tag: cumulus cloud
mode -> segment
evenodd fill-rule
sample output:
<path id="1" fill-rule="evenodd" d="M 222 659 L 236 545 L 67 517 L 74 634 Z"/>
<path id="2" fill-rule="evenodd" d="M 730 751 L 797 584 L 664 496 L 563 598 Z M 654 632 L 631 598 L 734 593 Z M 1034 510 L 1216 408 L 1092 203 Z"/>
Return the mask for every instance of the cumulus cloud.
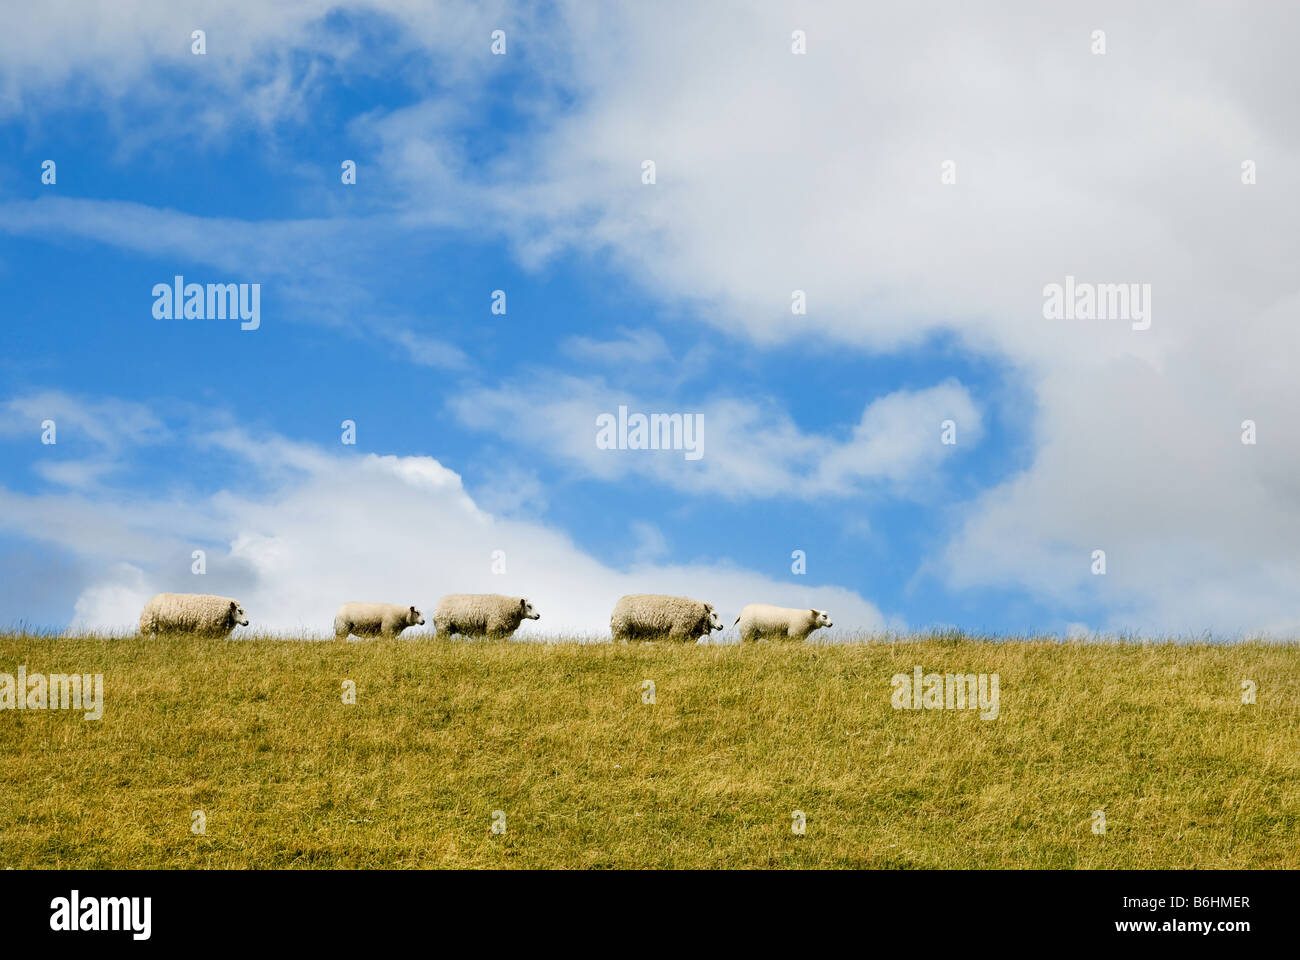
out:
<path id="1" fill-rule="evenodd" d="M 562 533 L 535 522 L 503 518 L 486 512 L 467 494 L 459 476 L 430 456 L 343 455 L 234 427 L 223 430 L 183 432 L 193 443 L 219 448 L 242 463 L 240 489 L 212 488 L 197 498 L 131 497 L 120 491 L 22 494 L 0 488 L 0 529 L 71 552 L 99 572 L 70 602 L 76 629 L 130 630 L 148 596 L 160 591 L 219 593 L 238 597 L 251 615 L 251 629 L 324 635 L 338 603 L 356 599 L 414 603 L 429 611 L 442 593 L 493 592 L 527 595 L 544 617 L 523 627 L 520 635 L 607 634 L 609 613 L 618 597 L 627 592 L 681 593 L 710 600 L 725 614 L 757 599 L 836 610 L 836 624 L 851 630 L 883 630 L 886 621 L 876 606 L 849 589 L 783 582 L 707 557 L 672 558 L 663 538 L 651 527 L 638 528 L 642 544 L 635 566 L 620 571 L 601 564 Z M 206 548 L 206 575 L 192 574 L 192 549 Z M 504 552 L 505 574 L 492 573 L 493 551 Z"/>
<path id="2" fill-rule="evenodd" d="M 447 130 L 464 114 L 424 102 L 359 121 L 390 174 L 393 207 L 405 221 L 501 231 L 530 266 L 565 252 L 606 255 L 659 300 L 687 306 L 701 322 L 740 340 L 781 349 L 807 341 L 887 353 L 946 332 L 968 353 L 1002 360 L 1034 398 L 1019 427 L 1035 446 L 1029 467 L 961 508 L 957 531 L 926 568 L 952 588 L 1016 587 L 1057 604 L 1098 606 L 1098 628 L 1296 630 L 1300 567 L 1293 558 L 1300 509 L 1290 478 L 1300 469 L 1300 445 L 1290 412 L 1300 401 L 1291 359 L 1300 348 L 1296 324 L 1300 142 L 1294 134 L 1290 43 L 1300 19 L 1294 5 L 1258 5 L 1248 18 L 1223 4 L 883 5 L 601 5 L 560 3 L 555 22 L 525 21 L 516 6 L 491 11 L 526 28 L 537 82 L 522 103 L 532 122 L 487 163 L 472 164 Z M 878 409 L 852 447 L 836 453 L 836 438 L 811 436 L 759 401 L 715 399 L 707 410 L 725 438 L 697 472 L 707 486 L 766 496 L 810 480 L 829 492 L 874 476 L 863 447 L 907 465 L 909 448 Z M 129 36 L 117 9 L 66 35 L 67 13 L 93 9 L 79 4 L 60 16 L 23 18 L 0 42 L 5 102 L 11 107 L 87 70 L 109 94 L 124 95 L 148 63 L 184 59 L 176 24 L 150 6 L 150 26 Z M 1069 276 L 1096 283 L 1151 283 L 1152 328 L 1136 332 L 1126 320 L 1045 320 L 1042 289 Z M 479 18 L 419 21 L 397 5 L 365 5 L 414 28 L 402 41 L 454 73 L 465 91 L 483 83 L 486 59 L 440 54 L 481 40 Z M 234 4 L 230 29 L 245 15 L 249 35 L 325 51 L 338 37 L 317 29 L 327 5 L 302 3 L 272 14 Z M 548 435 L 565 458 L 596 476 L 618 476 L 628 461 L 672 485 L 687 474 L 680 461 L 594 457 L 585 426 Z M 581 383 L 561 384 L 546 412 L 574 426 L 612 399 Z M 504 432 L 519 396 L 480 390 L 463 421 Z M 230 89 L 255 90 L 264 81 L 235 66 Z M 791 56 L 788 37 L 795 26 L 808 32 L 808 55 Z M 1089 573 L 1091 550 L 1107 549 L 1107 577 Z M 808 314 L 790 315 L 793 289 L 808 292 Z M 288 82 L 264 103 L 300 104 Z M 1090 54 L 1090 32 L 1105 27 L 1106 55 Z M 740 450 L 724 443 L 757 427 L 761 438 Z M 1244 419 L 1259 425 L 1256 446 L 1239 442 Z M 644 159 L 659 167 L 654 188 L 639 183 Z M 1245 160 L 1258 163 L 1258 184 L 1240 182 Z M 956 184 L 940 183 L 943 162 L 955 163 Z"/>
<path id="3" fill-rule="evenodd" d="M 635 5 L 606 8 L 567 6 L 573 88 L 584 92 L 579 105 L 520 142 L 491 174 L 469 176 L 481 202 L 494 205 L 524 260 L 537 263 L 568 249 L 608 255 L 658 298 L 693 307 L 703 322 L 758 344 L 795 345 L 805 339 L 888 353 L 943 330 L 969 352 L 1003 361 L 1033 399 L 1017 426 L 1035 447 L 1029 468 L 959 509 L 957 531 L 926 568 L 953 589 L 1019 588 L 1053 604 L 1101 609 L 1100 627 L 1154 631 L 1295 631 L 1300 580 L 1294 549 L 1300 508 L 1289 478 L 1300 471 L 1300 445 L 1290 412 L 1300 403 L 1300 384 L 1288 360 L 1300 350 L 1295 314 L 1300 152 L 1287 95 L 1294 68 L 1284 40 L 1300 27 L 1300 10 L 1283 4 L 1262 6 L 1251 19 L 1218 4 L 1123 6 L 815 5 L 758 4 L 744 9 L 691 5 L 689 17 Z M 1139 332 L 1128 320 L 1045 320 L 1042 290 L 1070 276 L 1089 283 L 1150 283 L 1153 325 Z M 778 451 L 764 450 L 751 491 L 779 490 L 790 478 Z M 774 417 L 775 446 L 808 457 L 808 440 Z M 655 159 L 659 183 L 645 188 L 637 178 L 642 160 Z M 807 31 L 808 55 L 788 52 L 793 27 Z M 1106 577 L 1089 572 L 1093 549 L 1108 550 Z M 808 292 L 807 316 L 789 315 L 795 288 Z M 1091 31 L 1107 29 L 1107 54 L 1090 53 Z M 1260 426 L 1257 446 L 1239 442 L 1246 418 Z M 1258 164 L 1258 184 L 1242 184 L 1242 163 Z M 955 163 L 956 184 L 940 182 L 944 161 Z M 750 406 L 730 415 L 759 417 Z"/>

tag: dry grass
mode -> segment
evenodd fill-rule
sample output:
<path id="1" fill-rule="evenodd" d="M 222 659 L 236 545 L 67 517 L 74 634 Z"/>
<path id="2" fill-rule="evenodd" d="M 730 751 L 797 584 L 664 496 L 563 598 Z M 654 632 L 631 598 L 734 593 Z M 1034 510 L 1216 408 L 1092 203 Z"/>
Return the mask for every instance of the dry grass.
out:
<path id="1" fill-rule="evenodd" d="M 364 643 L 107 639 L 0 636 L 0 672 L 103 673 L 107 695 L 103 720 L 50 711 L 0 711 L 0 867 L 1049 867 L 1300 867 L 1300 647 L 1275 645 L 992 643 L 953 637 L 889 643 L 723 647 L 380 641 Z M 890 677 L 918 665 L 935 672 L 998 673 L 1001 716 L 990 722 L 969 711 L 897 711 L 890 706 Z M 1257 704 L 1242 705 L 1242 679 L 1257 683 Z M 194 810 L 206 812 L 206 836 L 189 831 Z M 356 682 L 357 705 L 342 704 L 343 680 Z M 495 809 L 506 812 L 506 834 L 489 833 Z M 1106 835 L 1092 833 L 1092 811 L 1105 809 Z M 790 831 L 795 809 L 807 813 L 806 835 Z M 657 703 L 642 703 L 644 679 L 655 681 Z"/>

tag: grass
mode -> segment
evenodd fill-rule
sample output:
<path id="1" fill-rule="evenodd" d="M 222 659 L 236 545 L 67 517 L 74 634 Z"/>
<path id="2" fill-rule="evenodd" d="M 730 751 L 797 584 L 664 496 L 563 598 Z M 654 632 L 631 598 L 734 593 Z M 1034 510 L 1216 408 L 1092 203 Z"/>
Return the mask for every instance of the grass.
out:
<path id="1" fill-rule="evenodd" d="M 106 690 L 103 720 L 68 711 L 0 711 L 0 867 L 112 868 L 116 867 L 1013 868 L 1300 867 L 1300 647 L 1292 645 L 987 642 L 952 636 L 885 643 L 712 646 L 486 643 L 423 641 L 320 642 L 105 639 L 0 635 L 0 673 L 102 673 Z M 985 721 L 976 711 L 892 709 L 890 678 L 918 665 L 927 671 L 999 674 L 1000 715 Z M 1242 704 L 1242 680 L 1256 683 L 1257 704 Z M 356 705 L 342 703 L 343 680 L 356 682 Z M 804 836 L 790 829 L 795 809 L 807 814 Z M 191 833 L 192 812 L 206 816 L 206 835 Z M 506 833 L 489 831 L 497 810 L 506 814 Z M 1096 809 L 1105 809 L 1106 833 L 1092 832 Z M 645 679 L 655 682 L 655 704 L 641 701 Z"/>

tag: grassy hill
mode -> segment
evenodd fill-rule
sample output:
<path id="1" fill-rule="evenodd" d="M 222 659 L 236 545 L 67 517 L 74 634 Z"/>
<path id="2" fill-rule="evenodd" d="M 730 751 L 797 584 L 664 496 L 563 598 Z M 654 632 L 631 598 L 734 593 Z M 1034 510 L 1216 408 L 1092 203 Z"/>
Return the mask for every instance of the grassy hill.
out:
<path id="1" fill-rule="evenodd" d="M 418 641 L 330 642 L 80 639 L 0 635 L 0 673 L 101 673 L 106 693 L 102 720 L 62 711 L 0 711 L 0 867 L 1049 867 L 1300 867 L 1300 646 L 987 642 L 954 637 L 842 645 L 636 646 Z M 990 721 L 971 710 L 896 710 L 891 705 L 891 676 L 926 671 L 999 675 L 999 716 Z M 1242 680 L 1254 681 L 1257 703 L 1242 704 Z M 342 703 L 345 680 L 356 683 L 356 705 Z M 206 817 L 206 835 L 191 833 L 194 810 Z M 796 809 L 806 815 L 806 834 L 791 832 Z M 494 810 L 505 813 L 505 833 L 491 833 Z M 1097 809 L 1105 810 L 1106 833 L 1092 831 Z M 654 681 L 654 704 L 643 703 L 644 680 Z"/>

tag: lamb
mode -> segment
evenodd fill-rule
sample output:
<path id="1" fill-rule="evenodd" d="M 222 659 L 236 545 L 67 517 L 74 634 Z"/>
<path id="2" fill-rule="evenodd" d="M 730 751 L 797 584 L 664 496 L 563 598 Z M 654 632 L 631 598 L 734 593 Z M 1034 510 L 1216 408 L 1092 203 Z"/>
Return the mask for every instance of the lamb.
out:
<path id="1" fill-rule="evenodd" d="M 438 637 L 448 637 L 454 634 L 470 637 L 485 637 L 495 640 L 506 639 L 514 633 L 523 619 L 539 620 L 540 616 L 530 601 L 521 597 L 510 597 L 494 594 L 451 594 L 440 598 L 434 616 L 434 625 Z"/>
<path id="2" fill-rule="evenodd" d="M 163 593 L 154 596 L 146 605 L 140 617 L 139 628 L 141 636 L 157 633 L 187 633 L 223 638 L 227 636 L 238 626 L 248 626 L 249 619 L 239 602 L 231 598 L 212 595 Z"/>
<path id="3" fill-rule="evenodd" d="M 625 595 L 617 603 L 611 615 L 610 626 L 615 641 L 662 639 L 681 642 L 692 642 L 724 627 L 711 604 L 685 597 L 649 594 Z"/>
<path id="4" fill-rule="evenodd" d="M 761 639 L 785 639 L 803 641 L 817 628 L 833 626 L 826 611 L 813 609 L 787 608 L 764 604 L 748 604 L 742 611 L 733 626 L 739 623 L 742 642 Z"/>
<path id="5" fill-rule="evenodd" d="M 337 639 L 344 639 L 351 634 L 361 637 L 382 636 L 392 638 L 398 636 L 406 627 L 422 625 L 426 622 L 421 612 L 414 606 L 386 603 L 348 602 L 340 607 L 334 620 L 334 631 Z"/>

